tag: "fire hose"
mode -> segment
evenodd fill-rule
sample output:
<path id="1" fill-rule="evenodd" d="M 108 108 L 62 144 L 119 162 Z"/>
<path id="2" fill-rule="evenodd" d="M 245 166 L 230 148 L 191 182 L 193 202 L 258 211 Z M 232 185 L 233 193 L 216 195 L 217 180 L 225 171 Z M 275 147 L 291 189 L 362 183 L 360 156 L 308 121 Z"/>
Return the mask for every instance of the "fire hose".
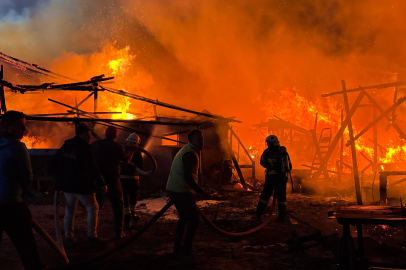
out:
<path id="1" fill-rule="evenodd" d="M 138 238 L 154 224 L 173 204 L 173 202 L 169 201 L 149 222 L 136 233 L 127 240 L 112 249 L 105 252 L 93 258 L 81 261 L 75 263 L 69 263 L 67 258 L 65 252 L 58 248 L 54 241 L 49 237 L 52 240 L 48 242 L 51 244 L 53 243 L 53 247 L 55 247 L 63 253 L 58 252 L 62 257 L 62 253 L 66 258 L 65 262 L 70 264 L 62 267 L 65 268 L 73 268 L 87 265 L 96 262 L 98 262 L 119 251 L 123 249 L 133 242 Z M 206 215 L 198 208 L 199 213 L 202 215 L 203 219 L 207 222 L 214 228 L 218 231 L 228 236 L 246 236 L 258 231 L 264 227 L 270 222 L 275 205 L 276 197 L 274 196 L 273 202 L 269 216 L 263 223 L 255 228 L 245 232 L 237 233 L 227 232 L 221 229 L 212 223 Z M 59 223 L 57 226 L 59 227 Z"/>
<path id="2" fill-rule="evenodd" d="M 217 231 L 227 236 L 237 237 L 246 236 L 256 232 L 263 228 L 269 223 L 272 218 L 273 213 L 276 200 L 276 196 L 274 195 L 273 195 L 273 203 L 272 201 L 271 211 L 268 218 L 261 224 L 258 226 L 250 230 L 243 232 L 236 233 L 224 231 L 213 223 L 202 211 L 199 207 L 198 209 L 203 219 L 213 228 Z"/>
<path id="3" fill-rule="evenodd" d="M 144 149 L 140 148 L 136 149 L 143 153 L 148 157 L 149 157 L 153 164 L 153 169 L 149 171 L 144 171 L 136 167 L 136 171 L 141 175 L 149 175 L 156 171 L 157 167 L 157 164 L 155 159 L 149 152 Z"/>
<path id="4" fill-rule="evenodd" d="M 63 249 L 60 249 L 53 239 L 51 237 L 34 219 L 31 219 L 31 225 L 34 230 L 38 232 L 38 233 L 56 252 L 62 260 L 64 264 L 69 264 L 69 260 L 66 255 L 66 254 Z"/>

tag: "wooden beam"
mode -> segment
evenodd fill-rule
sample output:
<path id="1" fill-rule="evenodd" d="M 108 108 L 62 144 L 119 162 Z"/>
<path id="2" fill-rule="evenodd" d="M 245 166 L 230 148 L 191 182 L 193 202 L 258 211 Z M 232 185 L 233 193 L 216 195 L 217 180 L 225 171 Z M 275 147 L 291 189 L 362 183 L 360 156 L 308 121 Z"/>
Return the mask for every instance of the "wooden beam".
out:
<path id="1" fill-rule="evenodd" d="M 363 87 L 360 87 L 346 90 L 347 93 L 356 92 L 362 91 L 370 89 L 381 89 L 386 88 L 403 85 L 406 85 L 406 81 L 399 81 L 401 82 L 396 82 L 392 83 L 375 85 Z M 344 91 L 336 91 L 338 92 L 333 92 L 320 95 L 323 97 L 326 97 L 335 95 L 340 94 L 344 94 Z"/>
<path id="2" fill-rule="evenodd" d="M 148 98 L 130 93 L 123 90 L 121 90 L 100 86 L 102 89 L 115 94 L 127 97 L 145 102 L 159 106 L 180 111 L 187 112 L 193 114 L 207 117 L 230 122 L 235 122 L 240 123 L 242 122 L 231 117 L 229 118 L 224 117 L 216 115 L 209 113 L 198 112 L 196 111 L 184 108 L 170 104 L 162 102 Z"/>
<path id="3" fill-rule="evenodd" d="M 238 175 L 240 179 L 240 181 L 245 191 L 246 189 L 247 191 L 247 186 L 243 176 L 240 168 L 236 158 L 232 149 L 230 145 L 228 143 L 227 147 L 230 155 L 233 162 Z"/>
<path id="4" fill-rule="evenodd" d="M 366 132 L 372 127 L 375 125 L 382 119 L 389 114 L 392 110 L 398 106 L 406 100 L 406 96 L 401 98 L 394 104 L 371 122 L 361 131 L 354 137 L 352 139 L 350 136 L 350 140 L 346 143 L 347 148 L 351 143 L 355 142 L 360 136 L 361 136 Z"/>
<path id="5" fill-rule="evenodd" d="M 316 171 L 313 175 L 312 179 L 318 179 L 318 178 L 322 172 L 321 167 L 326 166 L 328 161 L 335 149 L 345 129 L 350 122 L 351 121 L 351 117 L 353 116 L 365 93 L 363 90 L 362 92 L 360 92 L 352 107 L 350 111 L 346 113 L 346 117 L 342 125 L 338 131 L 329 148 L 324 160 L 321 162 L 319 170 Z"/>
<path id="6" fill-rule="evenodd" d="M 394 128 L 399 134 L 401 139 L 406 139 L 406 135 L 400 127 L 395 123 L 392 120 L 388 115 L 385 115 L 385 119 L 390 123 L 391 123 Z M 369 94 L 365 92 L 365 96 L 371 101 L 381 114 L 385 111 L 379 106 L 379 105 Z"/>
<path id="7" fill-rule="evenodd" d="M 353 130 L 351 118 L 350 118 L 348 122 L 349 138 L 350 136 L 351 144 L 351 149 L 353 165 L 353 171 L 357 201 L 357 205 L 362 205 L 362 197 L 360 187 L 360 183 L 358 169 L 357 159 L 356 152 L 355 141 L 353 138 Z M 348 116 L 350 112 L 348 99 L 345 82 L 346 81 L 342 80 L 342 86 L 343 92 L 344 102 L 346 113 Z"/>

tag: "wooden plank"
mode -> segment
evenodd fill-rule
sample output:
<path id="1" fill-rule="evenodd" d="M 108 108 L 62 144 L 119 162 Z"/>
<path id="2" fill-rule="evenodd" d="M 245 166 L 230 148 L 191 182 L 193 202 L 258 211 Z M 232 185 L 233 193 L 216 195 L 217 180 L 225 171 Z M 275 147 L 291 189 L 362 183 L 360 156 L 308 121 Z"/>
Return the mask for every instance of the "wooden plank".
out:
<path id="1" fill-rule="evenodd" d="M 364 96 L 365 92 L 363 90 L 358 96 L 353 105 L 349 113 L 346 114 L 346 117 L 343 123 L 332 142 L 328 151 L 325 156 L 325 158 L 321 163 L 321 165 L 326 166 L 328 161 L 330 157 L 334 151 L 346 127 L 350 121 L 362 99 Z M 321 166 L 315 173 L 312 178 L 315 179 L 319 178 L 320 174 L 322 173 Z"/>
<path id="2" fill-rule="evenodd" d="M 228 146 L 228 150 L 233 162 L 238 175 L 240 179 L 240 181 L 243 186 L 244 190 L 247 190 L 247 186 L 243 176 L 241 170 L 234 153 L 230 145 L 228 143 L 227 148 Z"/>
<path id="3" fill-rule="evenodd" d="M 360 205 L 362 205 L 362 197 L 360 188 L 360 184 L 358 170 L 356 151 L 356 149 L 353 137 L 353 130 L 351 118 L 350 118 L 348 123 L 349 137 L 351 141 L 351 149 L 353 165 L 353 170 L 354 180 L 357 202 Z M 350 111 L 349 106 L 348 97 L 346 91 L 345 81 L 343 79 L 342 82 L 342 86 L 343 92 L 344 102 L 346 113 L 348 116 Z"/>
<path id="4" fill-rule="evenodd" d="M 396 86 L 406 85 L 406 81 L 399 81 L 401 82 L 397 82 L 385 84 L 381 84 L 363 87 L 360 87 L 346 90 L 347 93 L 356 92 L 362 91 L 370 89 L 380 89 L 387 88 L 391 87 Z M 344 91 L 336 91 L 338 92 L 333 92 L 320 95 L 323 97 L 326 97 L 335 95 L 340 94 L 344 94 Z"/>

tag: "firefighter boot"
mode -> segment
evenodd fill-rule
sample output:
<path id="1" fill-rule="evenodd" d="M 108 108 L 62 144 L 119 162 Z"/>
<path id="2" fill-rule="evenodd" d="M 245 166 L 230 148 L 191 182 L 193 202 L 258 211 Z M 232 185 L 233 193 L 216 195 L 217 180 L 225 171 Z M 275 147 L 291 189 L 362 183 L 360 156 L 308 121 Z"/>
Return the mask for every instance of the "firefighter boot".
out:
<path id="1" fill-rule="evenodd" d="M 256 211 L 256 216 L 259 220 L 263 214 L 267 206 L 267 203 L 264 203 L 260 198 L 260 202 L 259 200 L 258 205 Z"/>
<path id="2" fill-rule="evenodd" d="M 125 229 L 129 229 L 131 226 L 132 225 L 131 214 L 128 214 L 124 215 L 124 227 Z"/>
<path id="3" fill-rule="evenodd" d="M 283 223 L 285 221 L 286 213 L 286 202 L 280 202 L 282 203 L 278 203 L 278 213 L 277 222 L 279 222 Z"/>

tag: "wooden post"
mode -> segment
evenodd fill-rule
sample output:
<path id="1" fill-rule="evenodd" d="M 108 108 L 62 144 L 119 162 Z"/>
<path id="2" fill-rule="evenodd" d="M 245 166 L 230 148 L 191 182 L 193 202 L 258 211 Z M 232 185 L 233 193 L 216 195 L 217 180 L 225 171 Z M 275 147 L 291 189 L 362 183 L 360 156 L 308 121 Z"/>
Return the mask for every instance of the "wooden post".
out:
<path id="1" fill-rule="evenodd" d="M 387 192 L 387 175 L 385 174 L 380 173 L 379 177 L 380 195 L 380 203 L 381 205 L 385 205 L 386 204 Z"/>
<path id="2" fill-rule="evenodd" d="M 355 142 L 353 138 L 353 130 L 351 118 L 350 118 L 348 124 L 349 135 L 351 143 L 351 148 L 353 164 L 353 172 L 355 184 L 355 188 L 357 200 L 358 205 L 362 205 L 362 197 L 360 187 L 357 159 L 356 153 Z M 345 82 L 346 81 L 342 80 L 342 85 L 344 101 L 345 108 L 347 117 L 350 117 L 350 112 L 348 98 L 346 91 L 346 87 Z"/>
<path id="3" fill-rule="evenodd" d="M 327 152 L 325 156 L 325 159 L 322 160 L 319 168 L 313 175 L 312 179 L 314 180 L 318 179 L 318 178 L 322 172 L 322 167 L 327 165 L 327 163 L 329 159 L 334 151 L 345 129 L 351 120 L 351 118 L 354 114 L 360 103 L 365 94 L 365 91 L 361 91 L 358 96 L 353 105 L 351 109 L 346 115 L 346 117 L 342 125 L 331 143 L 330 147 Z"/>
<path id="4" fill-rule="evenodd" d="M 240 179 L 240 181 L 245 191 L 246 189 L 247 191 L 247 186 L 245 182 L 244 178 L 242 174 L 241 169 L 237 161 L 233 151 L 230 144 L 229 146 L 228 144 L 228 150 L 233 162 L 238 175 Z"/>
<path id="5" fill-rule="evenodd" d="M 373 170 L 374 172 L 377 168 L 378 164 L 378 154 L 377 149 L 378 151 L 377 131 L 377 126 L 376 124 L 373 128 L 373 148 L 374 152 L 373 161 Z M 377 111 L 375 107 L 373 109 L 373 119 L 376 119 L 377 117 Z"/>
<path id="6" fill-rule="evenodd" d="M 340 147 L 340 167 L 336 169 L 340 171 L 340 177 L 343 172 L 343 158 L 344 140 L 344 136 L 341 136 Z M 344 117 L 344 113 L 342 108 L 341 113 L 341 128 L 343 125 Z"/>
<path id="7" fill-rule="evenodd" d="M 98 106 L 98 92 L 96 89 L 94 92 L 94 112 L 97 112 Z"/>
<path id="8" fill-rule="evenodd" d="M 7 110 L 6 107 L 5 98 L 5 94 L 4 89 L 2 85 L 0 85 L 0 115 L 2 111 L 4 114 Z M 1 65 L 0 74 L 0 79 L 3 80 L 4 76 L 3 69 L 3 65 Z"/>

